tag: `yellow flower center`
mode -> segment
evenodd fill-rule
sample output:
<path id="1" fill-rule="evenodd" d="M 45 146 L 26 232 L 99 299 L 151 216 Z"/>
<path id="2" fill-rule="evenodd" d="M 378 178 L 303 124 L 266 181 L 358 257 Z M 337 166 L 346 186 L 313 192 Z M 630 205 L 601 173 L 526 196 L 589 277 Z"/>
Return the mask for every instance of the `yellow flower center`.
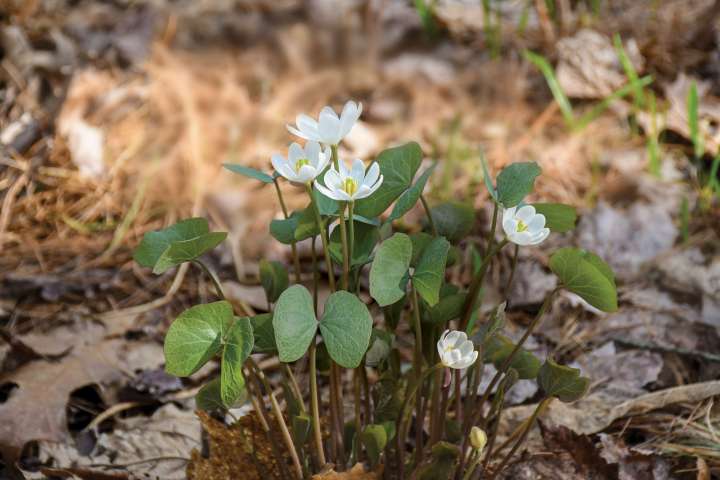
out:
<path id="1" fill-rule="evenodd" d="M 522 220 L 518 220 L 517 231 L 518 232 L 523 232 L 527 230 L 528 228 L 528 227 Z"/>
<path id="2" fill-rule="evenodd" d="M 298 174 L 300 170 L 303 166 L 311 164 L 310 163 L 309 159 L 305 158 L 301 158 L 296 161 L 295 166 L 295 170 Z"/>
<path id="3" fill-rule="evenodd" d="M 357 183 L 354 179 L 350 178 L 346 178 L 343 183 L 342 186 L 343 191 L 345 191 L 348 195 L 352 197 L 357 191 L 358 188 Z"/>

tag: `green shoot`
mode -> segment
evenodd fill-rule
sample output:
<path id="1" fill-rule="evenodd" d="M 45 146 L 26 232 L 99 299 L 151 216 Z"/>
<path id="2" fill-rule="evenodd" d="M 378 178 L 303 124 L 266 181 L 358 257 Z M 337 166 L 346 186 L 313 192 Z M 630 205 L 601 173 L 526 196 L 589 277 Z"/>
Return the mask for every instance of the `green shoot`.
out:
<path id="1" fill-rule="evenodd" d="M 647 147 L 649 162 L 649 169 L 651 174 L 659 178 L 661 177 L 661 156 L 660 147 L 658 139 L 657 123 L 656 118 L 656 99 L 654 93 L 650 91 L 649 96 L 649 106 L 651 118 L 650 132 L 647 137 Z"/>
<path id="2" fill-rule="evenodd" d="M 586 126 L 600 116 L 613 102 L 622 98 L 630 94 L 636 86 L 631 84 L 627 84 L 614 92 L 604 99 L 597 103 L 594 107 L 574 123 L 573 130 L 578 131 L 584 129 Z M 653 80 L 652 76 L 646 76 L 639 79 L 638 84 L 641 88 L 651 84 Z"/>
<path id="3" fill-rule="evenodd" d="M 571 128 L 575 123 L 575 118 L 571 104 L 561 87 L 558 81 L 553 68 L 547 60 L 542 56 L 525 49 L 524 54 L 525 58 L 535 65 L 543 74 L 555 100 L 558 104 L 566 124 Z"/>
<path id="4" fill-rule="evenodd" d="M 633 91 L 634 105 L 637 111 L 645 107 L 646 101 L 642 85 L 640 83 L 638 73 L 634 67 L 623 46 L 621 38 L 619 34 L 615 34 L 613 38 L 614 45 L 625 73 L 632 86 Z"/>
<path id="5" fill-rule="evenodd" d="M 697 160 L 703 156 L 704 152 L 704 145 L 699 126 L 699 116 L 698 112 L 699 108 L 699 104 L 697 86 L 696 82 L 693 82 L 690 87 L 687 100 L 688 116 L 688 122 L 693 149 L 694 158 Z"/>
<path id="6" fill-rule="evenodd" d="M 435 11 L 436 0 L 414 0 L 415 8 L 420 18 L 424 30 L 429 37 L 432 38 L 437 34 L 438 28 L 434 15 Z"/>

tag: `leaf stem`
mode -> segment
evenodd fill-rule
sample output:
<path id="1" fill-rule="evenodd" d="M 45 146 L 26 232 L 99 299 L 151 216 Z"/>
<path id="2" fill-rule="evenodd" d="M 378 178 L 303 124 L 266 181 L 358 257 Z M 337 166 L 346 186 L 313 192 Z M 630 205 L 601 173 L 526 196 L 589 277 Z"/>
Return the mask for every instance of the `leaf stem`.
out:
<path id="1" fill-rule="evenodd" d="M 331 145 L 331 156 L 334 169 L 339 172 L 340 171 L 339 166 L 339 164 L 338 145 Z"/>
<path id="2" fill-rule="evenodd" d="M 500 464 L 491 474 L 487 476 L 487 480 L 493 480 L 499 472 L 501 472 L 508 462 L 525 440 L 534 422 L 537 418 L 547 407 L 552 399 L 552 397 L 548 397 L 543 400 L 536 408 L 531 416 L 526 423 L 526 427 L 522 432 L 520 436 L 509 452 L 503 459 Z"/>
<path id="3" fill-rule="evenodd" d="M 505 239 L 496 249 L 493 248 L 496 228 L 497 224 L 498 208 L 498 204 L 494 202 L 493 217 L 492 215 L 491 227 L 488 233 L 487 242 L 487 252 L 481 265 L 480 269 L 471 282 L 468 293 L 463 306 L 463 311 L 459 325 L 459 330 L 464 331 L 468 324 L 471 316 L 486 273 L 491 259 L 507 242 Z"/>
<path id="4" fill-rule="evenodd" d="M 213 284 L 217 294 L 222 300 L 226 299 L 224 292 L 220 283 L 218 279 L 205 263 L 198 259 L 195 259 L 191 261 L 202 269 L 201 270 L 210 278 Z"/>
<path id="5" fill-rule="evenodd" d="M 420 198 L 421 202 L 426 214 L 430 226 L 434 236 L 438 237 L 438 231 L 434 222 L 432 214 L 429 206 L 424 196 L 421 193 Z"/>
<path id="6" fill-rule="evenodd" d="M 270 399 L 272 409 L 287 448 L 292 460 L 296 476 L 299 480 L 303 480 L 303 471 L 298 454 L 284 418 L 281 409 L 273 392 L 272 388 L 264 374 L 251 356 L 247 358 L 257 377 L 262 383 Z"/>
<path id="7" fill-rule="evenodd" d="M 322 435 L 319 412 L 319 404 L 317 380 L 316 355 L 316 343 L 314 338 L 310 346 L 309 352 L 310 372 L 309 370 L 310 380 L 312 425 L 314 437 L 315 446 L 318 456 L 321 468 L 327 463 L 322 440 Z"/>
<path id="8" fill-rule="evenodd" d="M 511 266 L 510 275 L 506 284 L 505 290 L 506 294 L 505 296 L 508 297 L 509 295 L 517 264 L 518 258 L 519 249 L 519 245 L 516 244 L 514 247 L 514 252 Z"/>
<path id="9" fill-rule="evenodd" d="M 350 269 L 349 250 L 347 232 L 347 228 L 345 222 L 345 211 L 347 207 L 347 203 L 343 202 L 340 208 L 339 227 L 340 225 L 343 263 L 342 284 L 342 289 L 347 291 L 349 288 L 349 271 Z"/>
<path id="10" fill-rule="evenodd" d="M 411 288 L 413 315 L 415 334 L 415 343 L 413 368 L 415 373 L 415 377 L 419 382 L 422 377 L 422 347 L 423 343 L 422 336 L 422 330 L 417 292 L 413 281 Z M 424 420 L 424 416 L 421 407 L 422 398 L 419 394 L 416 398 L 416 463 L 418 464 L 422 461 Z"/>
<path id="11" fill-rule="evenodd" d="M 316 223 L 319 230 L 323 248 L 325 260 L 328 271 L 328 279 L 331 291 L 334 292 L 336 289 L 333 265 L 330 256 L 327 235 L 315 198 L 311 184 L 306 184 L 306 189 L 311 201 L 311 206 L 315 215 Z"/>
<path id="12" fill-rule="evenodd" d="M 301 273 L 299 257 L 296 244 L 296 240 L 291 242 L 291 251 L 294 265 L 296 282 L 299 283 L 301 282 Z M 283 196 L 282 192 L 280 188 L 279 183 L 277 178 L 273 178 L 273 180 L 281 208 L 285 219 L 289 219 L 289 214 Z"/>

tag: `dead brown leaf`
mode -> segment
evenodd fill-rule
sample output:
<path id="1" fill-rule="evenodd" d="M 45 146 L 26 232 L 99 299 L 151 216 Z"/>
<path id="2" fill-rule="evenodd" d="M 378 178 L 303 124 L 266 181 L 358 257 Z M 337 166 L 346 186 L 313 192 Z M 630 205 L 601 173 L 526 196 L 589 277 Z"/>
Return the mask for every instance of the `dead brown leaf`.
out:
<path id="1" fill-rule="evenodd" d="M 375 471 L 367 472 L 362 464 L 358 463 L 348 471 L 344 472 L 335 472 L 332 468 L 328 471 L 318 474 L 312 476 L 312 480 L 379 480 L 382 476 L 382 471 Z"/>

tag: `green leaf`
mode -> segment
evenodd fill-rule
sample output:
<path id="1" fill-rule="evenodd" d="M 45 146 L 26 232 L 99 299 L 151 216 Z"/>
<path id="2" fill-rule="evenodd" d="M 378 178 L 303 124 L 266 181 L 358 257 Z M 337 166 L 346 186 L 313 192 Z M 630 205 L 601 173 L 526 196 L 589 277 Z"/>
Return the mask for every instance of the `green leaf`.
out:
<path id="1" fill-rule="evenodd" d="M 284 244 L 291 244 L 295 242 L 295 232 L 298 226 L 301 214 L 301 212 L 294 212 L 286 219 L 275 219 L 270 222 L 270 233 L 275 239 Z"/>
<path id="2" fill-rule="evenodd" d="M 275 340 L 275 334 L 272 322 L 273 317 L 272 313 L 263 313 L 250 318 L 254 336 L 254 352 L 259 353 L 275 352 L 277 348 Z"/>
<path id="3" fill-rule="evenodd" d="M 383 330 L 373 328 L 368 350 L 365 355 L 365 365 L 372 367 L 377 367 L 381 362 L 387 358 L 391 351 L 394 339 L 394 335 Z"/>
<path id="4" fill-rule="evenodd" d="M 251 353 L 253 348 L 254 340 L 252 328 L 249 318 L 236 318 L 226 335 L 224 341 L 221 365 L 221 400 L 226 407 L 231 407 L 242 394 L 245 388 L 245 381 L 242 368 L 245 361 Z"/>
<path id="5" fill-rule="evenodd" d="M 217 411 L 225 411 L 228 407 L 223 404 L 221 396 L 221 384 L 219 376 L 206 384 L 197 392 L 195 399 L 197 408 L 201 410 L 210 412 Z M 236 408 L 247 402 L 247 391 L 243 390 L 240 396 L 230 408 Z"/>
<path id="6" fill-rule="evenodd" d="M 383 183 L 373 195 L 357 202 L 355 213 L 369 218 L 378 216 L 382 213 L 401 195 L 409 188 L 422 160 L 422 151 L 419 145 L 413 141 L 404 145 L 385 150 L 378 155 L 377 159 L 383 179 Z"/>
<path id="7" fill-rule="evenodd" d="M 165 229 L 146 233 L 134 253 L 134 258 L 140 265 L 154 269 L 154 273 L 161 273 L 176 264 L 196 258 L 219 244 L 228 234 L 221 232 L 210 233 L 207 220 L 203 218 L 191 218 L 177 223 Z"/>
<path id="8" fill-rule="evenodd" d="M 228 170 L 234 173 L 240 174 L 240 175 L 258 180 L 266 184 L 273 183 L 273 177 L 261 171 L 252 168 L 237 164 L 230 164 L 226 163 L 222 165 Z"/>
<path id="9" fill-rule="evenodd" d="M 538 383 L 548 397 L 552 396 L 557 398 L 563 402 L 572 402 L 579 399 L 586 394 L 589 384 L 589 378 L 580 376 L 581 370 L 557 364 L 552 359 L 548 358 L 538 373 Z"/>
<path id="10" fill-rule="evenodd" d="M 485 358 L 490 361 L 499 369 L 509 356 L 516 345 L 508 338 L 500 334 L 496 334 L 489 338 L 485 344 Z M 517 370 L 519 377 L 523 379 L 532 379 L 536 377 L 541 365 L 541 361 L 531 353 L 522 348 L 514 355 L 509 367 Z"/>
<path id="11" fill-rule="evenodd" d="M 426 232 L 417 232 L 410 235 L 410 237 L 412 244 L 412 254 L 411 261 L 410 265 L 414 267 L 416 266 L 424 250 L 432 241 L 434 237 Z"/>
<path id="12" fill-rule="evenodd" d="M 492 199 L 497 203 L 498 201 L 497 193 L 493 185 L 493 181 L 488 169 L 486 160 L 483 150 L 479 150 L 480 158 L 483 171 L 483 179 L 486 187 Z"/>
<path id="13" fill-rule="evenodd" d="M 370 261 L 373 249 L 380 239 L 379 228 L 368 224 L 355 222 L 354 229 L 354 234 L 355 238 L 353 248 L 353 256 L 351 263 L 352 266 L 363 265 Z M 330 236 L 330 243 L 329 248 L 332 259 L 340 265 L 343 263 L 341 236 L 340 227 L 333 230 Z"/>
<path id="14" fill-rule="evenodd" d="M 445 267 L 450 246 L 449 242 L 443 237 L 436 237 L 424 250 L 420 258 L 412 276 L 412 281 L 415 288 L 420 295 L 427 303 L 431 307 L 438 303 L 440 287 L 443 283 L 445 276 Z"/>
<path id="15" fill-rule="evenodd" d="M 407 190 L 398 198 L 388 219 L 388 223 L 400 218 L 413 208 L 419 199 L 423 192 L 430 175 L 434 172 L 435 164 L 429 168 L 425 170 L 412 187 Z"/>
<path id="16" fill-rule="evenodd" d="M 293 416 L 291 425 L 292 431 L 292 438 L 296 448 L 300 448 L 307 442 L 312 426 L 310 417 L 307 415 L 302 414 Z"/>
<path id="17" fill-rule="evenodd" d="M 260 261 L 259 267 L 261 283 L 270 303 L 275 303 L 280 295 L 289 285 L 289 279 L 287 271 L 282 263 L 275 261 L 268 261 L 264 259 Z"/>
<path id="18" fill-rule="evenodd" d="M 231 304 L 225 300 L 212 303 L 197 305 L 186 310 L 179 315 L 169 328 L 165 338 L 164 349 L 166 364 L 166 371 L 170 374 L 182 377 L 191 375 L 195 372 L 220 351 L 223 339 L 233 320 L 233 312 Z"/>
<path id="19" fill-rule="evenodd" d="M 376 424 L 366 425 L 360 435 L 360 440 L 366 449 L 372 468 L 379 463 L 380 457 L 388 441 L 386 428 L 382 425 Z"/>
<path id="20" fill-rule="evenodd" d="M 564 287 L 580 296 L 592 306 L 606 312 L 611 312 L 617 310 L 617 295 L 613 272 L 607 264 L 596 255 L 581 249 L 566 247 L 556 251 L 550 258 L 550 268 L 560 279 Z"/>
<path id="21" fill-rule="evenodd" d="M 382 242 L 375 255 L 370 271 L 370 293 L 380 306 L 386 306 L 394 303 L 401 299 L 405 294 L 403 279 L 408 271 L 412 253 L 412 242 L 406 234 L 397 233 L 388 239 Z"/>
<path id="22" fill-rule="evenodd" d="M 337 201 L 326 196 L 316 189 L 314 189 L 313 192 L 320 215 L 323 216 L 337 215 L 339 211 L 339 205 Z"/>
<path id="23" fill-rule="evenodd" d="M 275 339 L 281 362 L 294 362 L 304 355 L 314 338 L 317 327 L 317 321 L 315 317 L 312 296 L 308 290 L 302 285 L 294 285 L 283 292 L 276 303 L 272 323 L 275 333 Z"/>
<path id="24" fill-rule="evenodd" d="M 467 295 L 467 293 L 462 292 L 448 295 L 440 299 L 438 303 L 428 310 L 428 314 L 426 320 L 433 324 L 441 325 L 460 317 Z"/>
<path id="25" fill-rule="evenodd" d="M 546 220 L 545 226 L 555 233 L 565 233 L 575 228 L 577 217 L 576 209 L 572 206 L 558 203 L 536 203 L 531 205 L 536 209 L 536 212 L 544 215 Z"/>
<path id="26" fill-rule="evenodd" d="M 317 225 L 316 217 L 311 204 L 300 213 L 298 219 L 298 223 L 294 235 L 294 239 L 297 241 L 301 241 L 319 235 L 320 231 Z"/>
<path id="27" fill-rule="evenodd" d="M 475 220 L 475 212 L 470 206 L 455 202 L 444 202 L 431 208 L 431 213 L 439 235 L 445 237 L 452 243 L 456 243 L 465 238 L 472 228 Z"/>
<path id="28" fill-rule="evenodd" d="M 227 232 L 212 232 L 189 240 L 173 242 L 163 253 L 158 260 L 153 269 L 153 273 L 160 274 L 175 266 L 187 261 L 191 261 L 199 257 L 206 252 L 211 250 L 224 241 L 227 236 Z"/>
<path id="29" fill-rule="evenodd" d="M 521 162 L 511 164 L 504 168 L 497 177 L 497 189 L 499 202 L 506 208 L 510 208 L 518 205 L 523 199 L 527 195 L 532 191 L 535 179 L 541 172 L 540 167 L 534 162 Z"/>
<path id="30" fill-rule="evenodd" d="M 481 325 L 476 335 L 473 336 L 473 342 L 477 345 L 486 345 L 489 340 L 503 329 L 505 325 L 505 314 L 506 302 L 502 302 L 492 311 L 487 321 Z"/>
<path id="31" fill-rule="evenodd" d="M 347 368 L 353 368 L 358 367 L 368 348 L 372 330 L 372 318 L 367 307 L 357 296 L 345 291 L 339 291 L 332 294 L 325 303 L 324 312 L 319 324 L 321 333 L 331 358 L 341 366 Z"/>

